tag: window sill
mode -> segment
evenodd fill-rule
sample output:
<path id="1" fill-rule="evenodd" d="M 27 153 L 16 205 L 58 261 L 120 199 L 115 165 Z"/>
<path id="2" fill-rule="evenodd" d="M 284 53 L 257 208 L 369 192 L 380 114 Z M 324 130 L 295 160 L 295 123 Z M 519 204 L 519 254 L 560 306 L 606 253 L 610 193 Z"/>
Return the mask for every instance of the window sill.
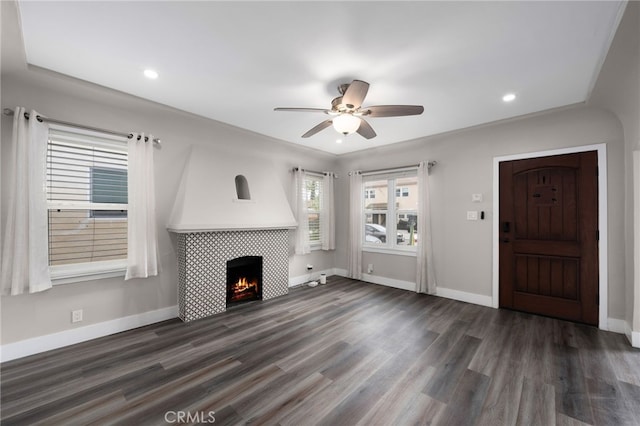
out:
<path id="1" fill-rule="evenodd" d="M 363 246 L 362 251 L 367 252 L 385 254 L 395 255 L 402 256 L 416 257 L 416 250 L 383 247 Z"/>
<path id="2" fill-rule="evenodd" d="M 119 260 L 115 261 L 109 261 L 88 263 L 84 264 L 62 265 L 50 267 L 50 272 L 53 285 L 60 285 L 86 281 L 117 277 L 124 277 L 126 270 L 126 260 Z"/>

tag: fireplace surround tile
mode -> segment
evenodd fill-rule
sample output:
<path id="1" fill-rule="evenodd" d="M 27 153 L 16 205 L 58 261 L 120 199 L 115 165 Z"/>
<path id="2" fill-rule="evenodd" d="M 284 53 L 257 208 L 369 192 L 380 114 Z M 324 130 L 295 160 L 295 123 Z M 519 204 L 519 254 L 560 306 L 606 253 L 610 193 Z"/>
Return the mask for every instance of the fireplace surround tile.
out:
<path id="1" fill-rule="evenodd" d="M 274 298 L 288 293 L 288 229 L 263 229 L 261 230 L 218 231 L 206 232 L 182 233 L 177 234 L 178 266 L 178 292 L 179 316 L 183 321 L 188 322 L 226 311 L 226 261 L 245 256 L 263 256 L 263 300 Z"/>

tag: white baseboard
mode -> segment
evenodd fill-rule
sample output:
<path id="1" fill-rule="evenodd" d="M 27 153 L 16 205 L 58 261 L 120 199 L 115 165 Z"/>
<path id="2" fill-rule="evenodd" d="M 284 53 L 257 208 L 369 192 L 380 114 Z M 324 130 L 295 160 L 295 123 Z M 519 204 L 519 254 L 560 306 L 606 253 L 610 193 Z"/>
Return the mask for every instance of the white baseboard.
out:
<path id="1" fill-rule="evenodd" d="M 636 331 L 633 331 L 631 325 L 627 322 L 625 320 L 625 325 L 626 325 L 624 333 L 633 347 L 638 348 L 640 348 L 640 332 Z"/>
<path id="2" fill-rule="evenodd" d="M 626 320 L 613 318 L 608 318 L 607 322 L 606 327 L 600 326 L 601 329 L 621 334 L 625 334 L 632 347 L 640 348 L 640 332 L 632 331 L 631 325 Z"/>
<path id="3" fill-rule="evenodd" d="M 483 295 L 456 290 L 442 287 L 436 287 L 436 296 L 452 299 L 473 304 L 485 306 L 489 307 L 493 307 L 492 302 L 492 297 L 490 296 Z"/>
<path id="4" fill-rule="evenodd" d="M 103 322 L 60 332 L 28 339 L 0 346 L 0 362 L 4 362 L 82 342 L 128 330 L 178 317 L 178 306 L 173 306 Z"/>
<path id="5" fill-rule="evenodd" d="M 348 272 L 346 269 L 338 268 L 334 268 L 333 271 L 334 271 L 334 275 L 337 275 L 343 277 L 348 277 Z"/>
<path id="6" fill-rule="evenodd" d="M 479 305 L 492 307 L 492 297 L 445 288 L 441 287 L 437 287 L 436 296 L 442 297 Z M 367 274 L 362 274 L 362 280 L 364 281 L 410 291 L 415 291 L 415 282 L 400 280 L 378 276 Z M 347 277 L 347 270 L 335 268 L 335 275 Z"/>
<path id="7" fill-rule="evenodd" d="M 312 280 L 319 280 L 320 274 L 324 273 L 328 276 L 336 275 L 334 268 L 318 271 L 314 271 L 310 274 L 308 273 L 300 276 L 294 277 L 290 277 L 288 287 L 295 287 L 307 283 Z"/>
<path id="8" fill-rule="evenodd" d="M 405 290 L 411 291 L 415 291 L 415 282 L 401 280 L 384 277 L 367 274 L 362 274 L 362 280 L 368 282 L 372 283 L 400 289 Z"/>

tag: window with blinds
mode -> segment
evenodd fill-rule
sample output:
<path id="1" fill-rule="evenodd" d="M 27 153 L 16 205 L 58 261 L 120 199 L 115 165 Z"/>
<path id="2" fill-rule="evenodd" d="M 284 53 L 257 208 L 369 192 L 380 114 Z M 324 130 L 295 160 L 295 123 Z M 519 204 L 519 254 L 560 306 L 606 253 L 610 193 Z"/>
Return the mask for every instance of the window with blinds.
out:
<path id="1" fill-rule="evenodd" d="M 321 224 L 321 210 L 322 188 L 322 177 L 307 175 L 305 179 L 302 196 L 307 208 L 309 233 L 309 241 L 311 246 L 320 246 L 322 239 L 320 222 Z"/>
<path id="2" fill-rule="evenodd" d="M 48 227 L 49 265 L 53 266 L 91 263 L 127 259 L 127 144 L 121 140 L 98 137 L 94 135 L 69 132 L 55 129 L 51 129 L 49 134 L 46 177 L 48 209 Z"/>

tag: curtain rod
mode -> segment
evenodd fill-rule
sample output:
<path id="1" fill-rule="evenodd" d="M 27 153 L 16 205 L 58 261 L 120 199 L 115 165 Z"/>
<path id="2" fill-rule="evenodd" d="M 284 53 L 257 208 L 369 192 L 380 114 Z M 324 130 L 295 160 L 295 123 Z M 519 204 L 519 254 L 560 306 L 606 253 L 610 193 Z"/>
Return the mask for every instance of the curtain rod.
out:
<path id="1" fill-rule="evenodd" d="M 49 118 L 38 115 L 36 117 L 37 121 L 41 122 L 45 122 L 73 127 L 86 130 L 94 131 L 102 133 L 125 137 L 129 139 L 133 138 L 133 134 L 120 132 L 104 129 L 93 127 L 85 125 L 68 122 Z M 4 115 L 10 116 L 14 116 L 14 111 L 6 107 L 3 111 Z M 152 140 L 159 145 L 161 144 L 161 139 L 155 138 Z M 30 114 L 26 111 L 23 116 L 27 119 L 30 119 Z M 148 137 L 145 137 L 145 142 L 148 141 Z M 138 136 L 139 141 L 140 136 Z"/>
<path id="2" fill-rule="evenodd" d="M 418 168 L 419 164 L 413 165 L 401 166 L 393 168 L 378 169 L 359 172 L 363 175 L 368 175 L 386 173 L 390 173 L 413 169 Z M 436 165 L 438 161 L 428 161 L 427 164 L 427 168 L 430 169 Z M 349 172 L 350 176 L 352 172 Z"/>
<path id="3" fill-rule="evenodd" d="M 332 175 L 336 178 L 338 178 L 337 174 L 336 174 L 332 172 L 322 172 L 304 169 L 298 167 L 294 167 L 293 170 L 294 172 L 299 170 L 313 174 L 322 175 Z"/>

